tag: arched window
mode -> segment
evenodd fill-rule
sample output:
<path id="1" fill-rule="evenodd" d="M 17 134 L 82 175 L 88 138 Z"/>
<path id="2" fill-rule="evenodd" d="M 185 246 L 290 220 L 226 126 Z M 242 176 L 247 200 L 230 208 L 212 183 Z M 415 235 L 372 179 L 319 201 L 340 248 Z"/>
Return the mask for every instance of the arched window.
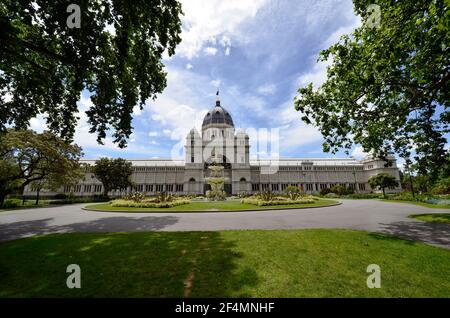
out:
<path id="1" fill-rule="evenodd" d="M 246 179 L 242 177 L 240 180 L 240 182 L 246 182 Z"/>
<path id="2" fill-rule="evenodd" d="M 196 181 L 195 178 L 191 178 L 190 177 L 189 182 L 195 182 Z"/>

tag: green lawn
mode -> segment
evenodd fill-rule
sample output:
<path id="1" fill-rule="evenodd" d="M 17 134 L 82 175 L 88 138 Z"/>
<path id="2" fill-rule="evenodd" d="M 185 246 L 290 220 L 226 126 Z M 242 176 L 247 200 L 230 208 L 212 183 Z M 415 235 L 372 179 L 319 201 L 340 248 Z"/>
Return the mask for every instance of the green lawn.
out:
<path id="1" fill-rule="evenodd" d="M 423 202 L 413 201 L 393 200 L 384 199 L 380 201 L 394 203 L 405 203 L 417 205 L 430 208 L 441 209 L 450 209 L 450 205 L 440 205 L 427 203 Z"/>
<path id="2" fill-rule="evenodd" d="M 39 201 L 38 205 L 35 204 L 35 200 L 26 200 L 23 205 L 21 200 L 20 203 L 20 205 L 16 207 L 12 208 L 0 208 L 0 212 L 15 210 L 28 209 L 33 208 L 37 208 L 46 207 L 50 206 L 49 202 L 52 200 L 39 200 Z"/>
<path id="3" fill-rule="evenodd" d="M 439 223 L 450 223 L 450 214 L 444 213 L 446 214 L 418 214 L 410 215 L 409 217 L 417 219 L 428 222 Z"/>
<path id="4" fill-rule="evenodd" d="M 367 232 L 343 230 L 303 230 L 263 231 L 254 231 L 117 233 L 111 234 L 53 234 L 0 243 L 0 297 L 450 297 L 450 251 L 419 243 Z M 78 264 L 81 268 L 81 289 L 67 289 L 66 284 L 66 267 L 70 264 Z M 381 268 L 381 289 L 369 289 L 366 285 L 367 276 L 366 269 L 369 264 L 378 264 Z"/>
<path id="5" fill-rule="evenodd" d="M 307 208 L 314 207 L 335 205 L 339 203 L 338 201 L 321 199 L 309 204 L 294 204 L 288 205 L 266 206 L 258 206 L 250 204 L 243 204 L 236 200 L 232 200 L 212 202 L 198 202 L 194 201 L 188 204 L 167 208 L 145 208 L 123 207 L 112 207 L 109 203 L 95 204 L 86 206 L 86 209 L 100 211 L 112 211 L 135 212 L 166 212 L 171 211 L 184 212 L 205 211 L 203 212 L 220 211 L 228 211 L 251 210 L 283 209 L 292 208 Z"/>

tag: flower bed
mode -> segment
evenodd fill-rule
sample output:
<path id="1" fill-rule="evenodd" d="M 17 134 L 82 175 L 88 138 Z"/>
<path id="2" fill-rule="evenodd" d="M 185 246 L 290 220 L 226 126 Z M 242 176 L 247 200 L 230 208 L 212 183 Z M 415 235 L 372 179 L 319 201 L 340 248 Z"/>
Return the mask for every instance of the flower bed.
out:
<path id="1" fill-rule="evenodd" d="M 273 199 L 269 200 L 264 200 L 260 198 L 254 197 L 245 198 L 241 200 L 241 203 L 246 204 L 250 204 L 260 206 L 271 206 L 282 205 L 305 204 L 310 204 L 315 202 L 318 198 L 311 196 L 304 196 L 306 197 L 302 197 L 295 200 L 289 199 L 285 197 L 274 197 Z"/>
<path id="2" fill-rule="evenodd" d="M 171 201 L 163 202 L 156 202 L 153 200 L 146 200 L 139 202 L 137 202 L 129 200 L 118 199 L 111 202 L 111 206 L 114 207 L 125 207 L 148 208 L 168 208 L 181 205 L 187 204 L 191 202 L 190 200 L 184 199 L 179 199 Z"/>

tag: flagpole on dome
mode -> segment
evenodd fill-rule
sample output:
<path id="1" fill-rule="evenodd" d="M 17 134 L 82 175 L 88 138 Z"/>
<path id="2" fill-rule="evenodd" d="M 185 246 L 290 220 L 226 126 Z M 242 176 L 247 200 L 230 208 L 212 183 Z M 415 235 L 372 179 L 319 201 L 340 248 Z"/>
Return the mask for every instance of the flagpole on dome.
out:
<path id="1" fill-rule="evenodd" d="M 216 99 L 216 106 L 220 106 L 219 90 L 220 89 L 217 89 L 216 96 L 217 96 Z"/>

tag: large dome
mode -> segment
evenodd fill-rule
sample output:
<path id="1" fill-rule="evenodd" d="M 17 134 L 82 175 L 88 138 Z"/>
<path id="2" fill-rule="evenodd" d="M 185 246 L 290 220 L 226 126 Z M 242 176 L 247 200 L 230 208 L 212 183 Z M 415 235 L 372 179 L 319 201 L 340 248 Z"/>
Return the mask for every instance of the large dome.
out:
<path id="1" fill-rule="evenodd" d="M 204 118 L 202 126 L 203 127 L 210 125 L 217 124 L 223 124 L 228 125 L 234 128 L 234 124 L 231 116 L 229 112 L 223 108 L 220 104 L 220 100 L 216 100 L 216 106 L 208 112 Z"/>

